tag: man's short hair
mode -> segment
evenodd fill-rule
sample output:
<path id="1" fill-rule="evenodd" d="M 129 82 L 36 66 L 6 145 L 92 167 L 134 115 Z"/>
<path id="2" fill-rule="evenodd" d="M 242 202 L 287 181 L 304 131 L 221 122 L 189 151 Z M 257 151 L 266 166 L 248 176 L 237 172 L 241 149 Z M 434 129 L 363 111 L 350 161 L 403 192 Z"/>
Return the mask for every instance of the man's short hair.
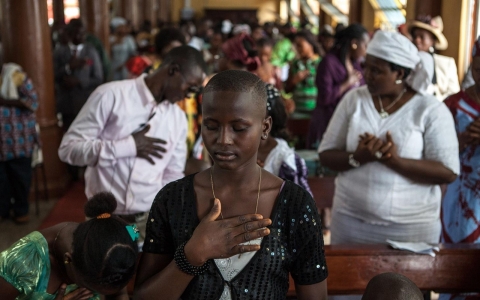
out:
<path id="1" fill-rule="evenodd" d="M 381 299 L 398 300 L 424 300 L 423 295 L 417 286 L 409 278 L 397 273 L 383 273 L 372 278 L 369 282 L 363 295 L 362 300 L 377 300 Z"/>
<path id="2" fill-rule="evenodd" d="M 235 92 L 243 92 L 250 93 L 254 102 L 254 105 L 257 105 L 259 109 L 263 109 L 266 114 L 267 96 L 265 84 L 260 78 L 250 72 L 238 70 L 227 70 L 219 73 L 212 77 L 204 89 L 203 94 L 206 94 L 212 92 L 226 91 Z"/>
<path id="3" fill-rule="evenodd" d="M 178 29 L 171 27 L 167 28 L 165 28 L 161 30 L 160 31 L 155 37 L 155 51 L 158 55 L 162 55 L 164 50 L 168 45 L 174 41 L 178 41 L 181 45 L 185 45 L 186 41 L 185 37 L 182 32 Z"/>
<path id="4" fill-rule="evenodd" d="M 203 56 L 199 51 L 192 47 L 183 45 L 183 46 L 177 47 L 168 52 L 162 62 L 162 66 L 167 65 L 174 63 L 178 64 L 180 68 L 180 72 L 184 75 L 189 74 L 195 67 L 199 67 L 205 74 L 207 71 L 207 66 L 203 58 Z"/>
<path id="5" fill-rule="evenodd" d="M 74 31 L 80 28 L 84 27 L 83 22 L 79 19 L 74 18 L 76 19 L 71 19 L 69 23 L 67 24 L 65 28 L 66 32 L 70 34 Z"/>

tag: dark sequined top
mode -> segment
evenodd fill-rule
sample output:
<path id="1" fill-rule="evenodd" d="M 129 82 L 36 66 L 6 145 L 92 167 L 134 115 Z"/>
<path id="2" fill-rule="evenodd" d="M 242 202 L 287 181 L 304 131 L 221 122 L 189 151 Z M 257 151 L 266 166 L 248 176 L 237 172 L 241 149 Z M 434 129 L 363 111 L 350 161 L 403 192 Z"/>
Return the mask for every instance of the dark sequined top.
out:
<path id="1" fill-rule="evenodd" d="M 259 250 L 241 272 L 229 282 L 224 281 L 213 260 L 208 261 L 209 267 L 207 272 L 194 278 L 182 295 L 182 299 L 219 299 L 226 283 L 231 289 L 233 299 L 285 299 L 289 284 L 288 276 L 290 272 L 297 285 L 308 285 L 318 283 L 326 279 L 328 274 L 324 253 L 324 245 L 320 218 L 315 203 L 310 194 L 300 187 L 290 181 L 286 181 L 282 190 L 278 196 L 271 215 L 272 222 L 270 235 L 264 237 Z M 194 230 L 199 223 L 197 212 L 193 180 L 194 174 L 166 185 L 157 195 L 151 208 L 147 226 L 145 243 L 143 247 L 143 252 L 173 255 L 177 247 L 192 236 Z"/>

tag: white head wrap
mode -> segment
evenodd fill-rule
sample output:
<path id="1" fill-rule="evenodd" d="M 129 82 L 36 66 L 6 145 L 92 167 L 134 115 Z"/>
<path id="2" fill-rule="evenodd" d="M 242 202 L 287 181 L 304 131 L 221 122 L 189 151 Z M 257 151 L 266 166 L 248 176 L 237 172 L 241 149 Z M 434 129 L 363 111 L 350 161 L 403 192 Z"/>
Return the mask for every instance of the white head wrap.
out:
<path id="1" fill-rule="evenodd" d="M 399 33 L 395 32 L 377 31 L 367 47 L 367 54 L 376 57 L 403 67 L 411 69 L 411 72 L 405 81 L 412 89 L 421 94 L 426 94 L 431 81 L 429 76 L 421 60 L 417 49 L 413 43 L 404 36 Z"/>
<path id="2" fill-rule="evenodd" d="M 110 20 L 110 25 L 114 30 L 119 26 L 126 25 L 127 23 L 126 19 L 125 19 L 121 17 L 115 17 Z"/>
<path id="3" fill-rule="evenodd" d="M 249 25 L 245 24 L 237 24 L 239 25 L 235 25 L 233 29 L 233 34 L 236 35 L 242 33 L 246 33 L 244 34 L 250 35 L 251 33 L 251 29 Z"/>
<path id="4" fill-rule="evenodd" d="M 22 72 L 22 68 L 18 64 L 12 63 L 7 63 L 3 65 L 1 74 L 2 82 L 0 91 L 0 95 L 5 99 L 19 99 L 18 89 L 13 79 L 13 74 L 18 71 Z"/>
<path id="5" fill-rule="evenodd" d="M 222 30 L 221 28 L 222 33 L 227 34 L 231 32 L 233 25 L 231 21 L 229 20 L 224 20 L 222 23 Z"/>

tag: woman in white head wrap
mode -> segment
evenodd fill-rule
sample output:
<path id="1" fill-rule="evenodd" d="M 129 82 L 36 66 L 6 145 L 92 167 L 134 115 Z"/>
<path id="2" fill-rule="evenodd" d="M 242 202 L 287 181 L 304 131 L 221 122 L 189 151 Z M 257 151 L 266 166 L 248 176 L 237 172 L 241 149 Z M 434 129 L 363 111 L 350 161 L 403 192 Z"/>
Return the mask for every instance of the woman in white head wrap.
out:
<path id="1" fill-rule="evenodd" d="M 112 29 L 115 34 L 110 37 L 111 47 L 111 68 L 112 80 L 121 80 L 129 78 L 129 74 L 128 70 L 125 65 L 129 58 L 136 54 L 136 43 L 133 37 L 129 33 L 129 27 L 127 22 L 125 19 L 118 17 L 112 19 L 111 24 Z"/>
<path id="2" fill-rule="evenodd" d="M 406 38 L 398 33 L 378 31 L 368 45 L 364 76 L 367 85 L 350 91 L 341 101 L 334 114 L 319 148 L 321 164 L 340 172 L 336 181 L 331 230 L 331 244 L 350 243 L 385 243 L 387 239 L 406 242 L 438 243 L 441 227 L 439 217 L 441 198 L 440 184 L 452 183 L 459 172 L 458 145 L 452 116 L 446 107 L 432 96 L 424 94 L 429 84 L 429 77 L 422 65 L 416 47 Z"/>

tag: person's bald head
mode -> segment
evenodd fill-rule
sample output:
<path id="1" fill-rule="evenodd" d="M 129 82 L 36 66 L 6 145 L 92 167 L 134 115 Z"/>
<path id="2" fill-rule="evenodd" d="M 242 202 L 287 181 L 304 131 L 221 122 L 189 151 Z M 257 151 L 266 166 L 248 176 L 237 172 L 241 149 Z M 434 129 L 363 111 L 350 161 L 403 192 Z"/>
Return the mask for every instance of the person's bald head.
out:
<path id="1" fill-rule="evenodd" d="M 225 92 L 246 93 L 250 94 L 250 99 L 252 100 L 252 104 L 257 110 L 261 112 L 263 117 L 266 117 L 267 100 L 267 96 L 265 84 L 259 77 L 247 71 L 235 70 L 229 70 L 221 72 L 214 76 L 211 79 L 206 86 L 203 93 L 205 95 L 212 92 Z"/>
<path id="2" fill-rule="evenodd" d="M 414 282 L 402 275 L 395 273 L 383 273 L 372 278 L 369 282 L 363 295 L 362 300 L 383 300 L 387 299 L 392 300 L 424 300 L 423 295 Z"/>

